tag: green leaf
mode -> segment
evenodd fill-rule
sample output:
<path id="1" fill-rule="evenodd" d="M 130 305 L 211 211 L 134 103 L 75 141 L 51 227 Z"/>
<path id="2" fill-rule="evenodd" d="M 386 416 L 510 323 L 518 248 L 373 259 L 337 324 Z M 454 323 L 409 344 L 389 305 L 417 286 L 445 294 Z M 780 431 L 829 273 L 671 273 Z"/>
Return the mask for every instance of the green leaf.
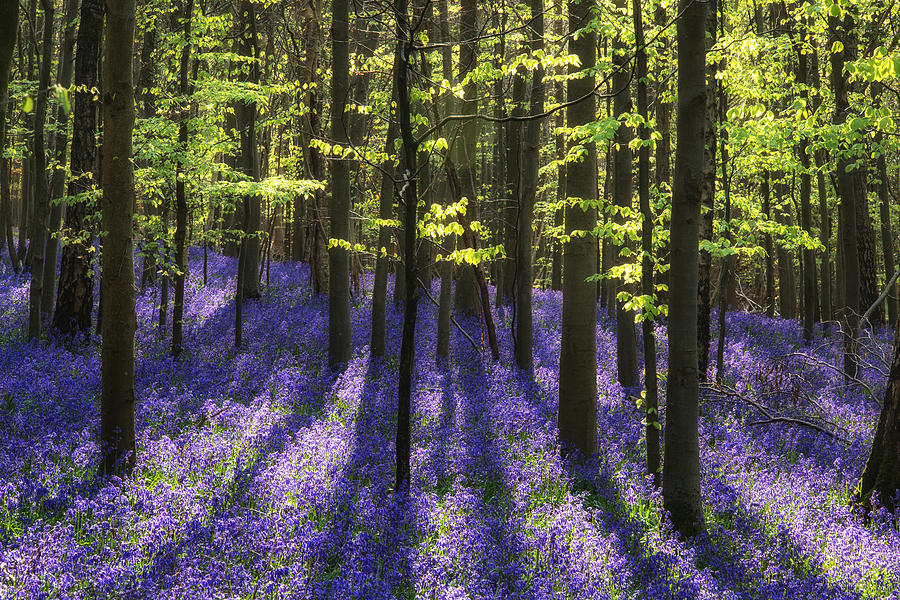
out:
<path id="1" fill-rule="evenodd" d="M 27 95 L 22 98 L 21 105 L 22 110 L 27 113 L 31 113 L 34 108 L 33 98 L 29 95 Z"/>

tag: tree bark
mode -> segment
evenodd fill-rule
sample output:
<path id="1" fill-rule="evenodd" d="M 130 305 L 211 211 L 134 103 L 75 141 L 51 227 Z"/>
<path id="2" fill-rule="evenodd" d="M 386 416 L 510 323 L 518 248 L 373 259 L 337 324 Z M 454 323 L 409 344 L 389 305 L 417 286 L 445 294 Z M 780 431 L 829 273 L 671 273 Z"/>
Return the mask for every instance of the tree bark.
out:
<path id="1" fill-rule="evenodd" d="M 459 176 L 463 196 L 468 199 L 467 209 L 471 220 L 477 218 L 476 156 L 477 140 L 479 130 L 477 119 L 467 119 L 462 126 L 462 136 L 459 145 Z M 461 0 L 460 9 L 460 42 L 458 75 L 460 82 L 477 67 L 477 5 L 475 0 Z M 460 264 L 456 270 L 457 278 L 454 301 L 455 309 L 460 314 L 471 316 L 478 310 L 474 269 L 470 264 Z M 459 114 L 474 115 L 477 111 L 477 86 L 473 81 L 464 85 L 464 98 L 458 101 Z M 458 249 L 465 249 L 465 244 L 461 236 L 457 236 Z M 481 306 L 481 311 L 489 311 L 491 306 Z"/>
<path id="2" fill-rule="evenodd" d="M 633 0 L 632 6 L 636 49 L 637 109 L 645 124 L 638 129 L 641 142 L 638 159 L 638 192 L 642 221 L 642 294 L 655 299 L 653 229 L 654 223 L 650 200 L 650 132 L 648 123 L 647 76 L 647 60 L 644 42 L 642 7 L 640 0 Z M 659 440 L 660 426 L 658 411 L 658 399 L 656 345 L 653 314 L 645 311 L 642 317 L 642 334 L 644 358 L 645 418 L 645 429 L 647 472 L 654 485 L 658 485 L 661 460 Z"/>
<path id="3" fill-rule="evenodd" d="M 347 363 L 351 359 L 349 277 L 349 251 L 342 246 L 329 244 L 329 334 L 328 363 L 333 367 Z M 333 66 L 331 84 L 331 101 L 334 113 L 331 121 L 332 139 L 344 148 L 348 146 L 348 138 L 346 109 L 349 93 L 349 8 L 347 0 L 335 0 L 333 4 L 332 39 Z M 332 196 L 329 210 L 331 230 L 329 238 L 349 242 L 349 215 L 350 193 L 349 161 L 343 158 L 334 158 L 330 161 Z M 412 219 L 412 228 L 415 233 L 415 218 Z"/>
<path id="4" fill-rule="evenodd" d="M 6 0 L 0 3 L 0 220 L 3 224 L 0 230 L 0 255 L 2 255 L 2 246 L 6 243 L 13 267 L 17 272 L 19 267 L 12 236 L 11 219 L 11 205 L 9 171 L 9 161 L 3 157 L 7 147 L 7 123 L 8 85 L 18 26 L 18 3 L 13 0 Z"/>
<path id="5" fill-rule="evenodd" d="M 540 135 L 543 119 L 533 118 L 526 123 L 522 159 L 522 183 L 519 201 L 516 229 L 515 313 L 515 350 L 517 366 L 528 374 L 533 371 L 532 264 L 532 229 L 540 166 Z M 531 15 L 530 48 L 533 56 L 543 51 L 544 23 L 544 0 L 530 0 Z M 544 69 L 540 64 L 532 71 L 532 85 L 530 115 L 534 117 L 544 112 L 545 87 L 543 82 Z"/>
<path id="6" fill-rule="evenodd" d="M 842 149 L 837 159 L 837 185 L 840 202 L 840 222 L 842 253 L 843 306 L 842 317 L 842 328 L 844 340 L 844 373 L 848 379 L 856 379 L 859 369 L 857 350 L 858 323 L 860 307 L 860 260 L 858 242 L 856 186 L 853 173 L 847 170 L 851 164 L 846 149 Z M 840 41 L 843 45 L 842 51 L 831 53 L 832 72 L 831 77 L 835 100 L 833 119 L 834 125 L 842 125 L 846 122 L 850 109 L 848 96 L 850 85 L 844 70 L 845 61 L 856 60 L 855 19 L 847 9 L 841 22 L 835 17 L 829 17 L 829 32 L 832 43 Z"/>
<path id="7" fill-rule="evenodd" d="M 96 137 L 99 103 L 94 101 L 91 89 L 99 86 L 99 70 L 104 10 L 104 0 L 82 0 L 75 53 L 75 89 L 72 102 L 73 126 L 70 166 L 71 179 L 68 188 L 68 196 L 82 196 L 67 205 L 62 233 L 67 241 L 62 250 L 59 281 L 52 327 L 63 334 L 89 334 L 93 304 L 93 272 L 91 258 L 93 239 L 92 227 L 87 220 L 97 203 L 90 195 L 95 184 L 94 173 L 97 147 Z"/>
<path id="8" fill-rule="evenodd" d="M 41 301 L 43 297 L 43 276 L 49 206 L 49 194 L 46 163 L 45 129 L 50 80 L 53 41 L 54 8 L 52 0 L 41 0 L 43 11 L 43 33 L 41 46 L 42 52 L 38 90 L 33 125 L 33 141 L 35 205 L 31 249 L 32 254 L 31 269 L 32 273 L 30 289 L 28 340 L 40 339 L 42 331 L 42 318 Z"/>
<path id="9" fill-rule="evenodd" d="M 899 507 L 897 491 L 900 490 L 900 322 L 897 322 L 893 352 L 893 357 L 882 409 L 869 456 L 858 487 L 859 499 L 868 507 L 872 506 L 873 492 L 878 494 L 878 500 L 893 511 Z"/>
<path id="10" fill-rule="evenodd" d="M 672 202 L 671 233 L 671 279 L 668 327 L 669 347 L 669 362 L 663 479 L 664 508 L 669 511 L 674 528 L 685 537 L 691 537 L 705 529 L 701 504 L 698 419 L 699 415 L 699 391 L 697 318 L 698 306 L 697 299 L 700 204 L 706 171 L 703 151 L 706 131 L 707 109 L 707 84 L 705 80 L 705 40 L 707 3 L 680 0 L 679 7 L 682 13 L 677 23 L 678 79 L 677 137 Z"/>
<path id="11" fill-rule="evenodd" d="M 558 424 L 560 440 L 564 452 L 571 448 L 587 458 L 597 453 L 596 315 L 597 285 L 585 280 L 597 272 L 597 241 L 592 232 L 597 222 L 597 178 L 595 145 L 587 139 L 583 145 L 584 155 L 581 160 L 567 164 L 567 195 L 570 200 L 565 209 L 565 231 L 570 237 L 564 246 L 563 265 L 563 297 L 561 335 Z M 571 100 L 589 95 L 585 100 L 568 106 L 566 110 L 568 126 L 577 127 L 596 120 L 596 107 L 594 98 L 590 93 L 595 87 L 592 70 L 596 64 L 596 33 L 592 30 L 582 30 L 578 36 L 570 35 L 568 42 L 569 53 L 579 57 L 580 67 L 570 67 L 570 78 L 567 83 L 567 97 Z M 568 4 L 570 34 L 580 30 L 596 14 L 595 0 L 571 0 Z"/>
<path id="12" fill-rule="evenodd" d="M 183 5 L 182 22 L 183 47 L 181 51 L 179 70 L 179 91 L 182 97 L 179 118 L 179 156 L 176 161 L 176 213 L 175 248 L 175 284 L 172 323 L 172 342 L 171 353 L 174 358 L 178 358 L 183 348 L 183 321 L 185 281 L 188 268 L 185 244 L 188 216 L 186 192 L 186 163 L 189 159 L 188 146 L 188 122 L 190 118 L 190 108 L 189 97 L 192 92 L 188 77 L 191 45 L 191 27 L 193 7 L 193 0 L 185 0 Z"/>
<path id="13" fill-rule="evenodd" d="M 630 88 L 631 73 L 627 63 L 629 59 L 627 46 L 623 36 L 618 36 L 612 41 L 613 65 L 617 68 L 613 84 L 616 94 L 614 100 L 615 117 L 620 120 L 615 135 L 615 143 L 613 178 L 614 200 L 617 207 L 631 209 L 633 204 L 632 159 L 633 155 L 630 145 L 634 132 L 624 123 L 624 116 L 632 111 Z M 634 311 L 625 309 L 625 299 L 619 299 L 619 293 L 628 293 L 628 287 L 623 278 L 616 278 L 615 283 L 617 367 L 617 377 L 620 384 L 626 389 L 637 385 L 637 346 Z M 627 236 L 623 235 L 622 242 L 614 245 L 614 261 L 616 266 L 621 267 L 628 261 L 623 255 L 623 249 L 628 246 Z M 628 0 L 616 0 L 616 10 L 623 19 L 627 17 Z M 626 219 L 618 212 L 615 221 L 620 227 L 624 227 Z"/>
<path id="14" fill-rule="evenodd" d="M 66 175 L 65 165 L 68 140 L 66 129 L 68 114 L 60 105 L 55 116 L 55 123 L 59 129 L 55 135 L 55 142 L 53 150 L 57 158 L 58 166 L 54 169 L 51 181 L 51 201 L 44 261 L 41 311 L 46 316 L 51 315 L 56 291 L 57 260 L 59 245 L 59 231 L 61 224 Z M 71 86 L 74 66 L 73 57 L 76 31 L 75 22 L 80 0 L 67 0 L 63 25 L 64 29 L 62 44 L 59 55 L 58 74 L 58 84 L 67 89 Z"/>
<path id="15" fill-rule="evenodd" d="M 885 281 L 889 282 L 895 270 L 894 255 L 894 242 L 891 224 L 891 203 L 887 168 L 886 149 L 882 149 L 876 161 L 879 182 L 878 191 L 883 263 L 884 265 Z M 898 311 L 898 288 L 895 284 L 886 299 L 888 323 L 896 323 L 900 315 Z M 880 98 L 880 84 L 873 84 L 873 98 Z M 875 140 L 878 145 L 883 144 L 883 136 L 879 131 Z"/>
<path id="16" fill-rule="evenodd" d="M 101 370 L 101 473 L 129 476 L 135 462 L 134 417 L 134 339 L 136 326 L 133 251 L 133 209 L 135 201 L 135 189 L 132 160 L 132 133 L 135 121 L 132 64 L 135 22 L 135 0 L 107 0 L 108 24 L 104 78 L 103 112 L 104 128 L 104 154 L 102 224 L 105 235 L 103 242 L 101 283 L 104 298 L 102 328 Z"/>
<path id="17" fill-rule="evenodd" d="M 715 209 L 716 177 L 716 143 L 718 114 L 717 101 L 717 80 L 718 62 L 706 61 L 707 99 L 704 154 L 705 164 L 704 185 L 702 189 L 700 224 L 699 236 L 701 241 L 712 241 Z M 710 343 L 711 287 L 711 274 L 712 256 L 710 252 L 704 250 L 699 252 L 698 317 L 698 372 L 701 383 L 707 381 Z M 706 24 L 706 50 L 708 54 L 715 45 L 717 38 L 717 7 L 719 0 L 710 0 L 707 7 Z"/>

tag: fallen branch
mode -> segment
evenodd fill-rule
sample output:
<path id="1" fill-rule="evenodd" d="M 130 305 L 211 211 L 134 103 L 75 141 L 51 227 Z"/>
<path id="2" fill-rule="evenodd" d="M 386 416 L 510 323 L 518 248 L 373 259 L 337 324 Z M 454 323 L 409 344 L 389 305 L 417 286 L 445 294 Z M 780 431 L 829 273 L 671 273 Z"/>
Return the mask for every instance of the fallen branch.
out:
<path id="1" fill-rule="evenodd" d="M 458 330 L 462 335 L 466 337 L 474 349 L 480 352 L 480 348 L 475 341 L 461 326 L 451 315 L 450 317 L 450 321 Z M 416 278 L 421 288 L 427 297 L 436 307 L 440 308 L 439 302 L 435 300 L 420 278 Z"/>
<path id="2" fill-rule="evenodd" d="M 840 374 L 848 380 L 861 386 L 865 389 L 879 408 L 881 408 L 881 404 L 877 396 L 870 386 L 858 377 L 852 377 L 846 374 L 843 369 L 827 362 L 806 354 L 797 352 L 793 352 L 782 355 L 781 358 L 795 357 L 802 358 L 816 365 L 826 367 Z"/>
<path id="3" fill-rule="evenodd" d="M 802 426 L 827 435 L 845 444 L 850 444 L 849 440 L 823 426 L 810 420 L 786 416 L 776 413 L 753 399 L 742 394 L 733 388 L 716 384 L 703 384 L 700 389 L 710 392 L 714 395 L 733 398 L 742 401 L 754 408 L 763 415 L 763 419 L 750 422 L 749 425 L 757 425 L 773 423 L 785 423 L 793 425 Z M 823 419 L 826 424 L 836 429 L 842 429 L 834 423 Z"/>
<path id="4" fill-rule="evenodd" d="M 900 277 L 900 266 L 899 266 L 891 278 L 887 283 L 884 289 L 879 296 L 861 317 L 861 324 L 868 321 L 869 318 L 877 308 L 886 298 L 890 293 L 897 281 L 898 277 Z"/>

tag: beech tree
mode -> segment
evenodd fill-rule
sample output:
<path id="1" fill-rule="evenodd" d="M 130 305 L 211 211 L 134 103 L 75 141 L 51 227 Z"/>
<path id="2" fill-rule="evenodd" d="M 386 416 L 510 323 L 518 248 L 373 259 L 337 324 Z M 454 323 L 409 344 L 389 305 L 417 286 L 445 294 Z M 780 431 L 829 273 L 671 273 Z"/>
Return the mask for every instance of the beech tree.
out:
<path id="1" fill-rule="evenodd" d="M 132 135 L 135 118 L 132 64 L 135 26 L 135 0 L 107 0 L 107 30 L 105 47 L 103 109 L 104 135 L 103 152 L 104 158 L 102 216 L 101 226 L 105 234 L 102 251 L 101 278 L 102 293 L 105 298 L 103 305 L 101 360 L 101 473 L 129 475 L 135 463 L 134 408 L 134 339 L 136 326 L 133 246 L 133 220 L 135 189 L 132 156 Z"/>
<path id="2" fill-rule="evenodd" d="M 667 381 L 665 448 L 662 489 L 665 509 L 670 513 L 675 529 L 685 536 L 693 536 L 704 529 L 700 490 L 699 434 L 699 387 L 697 325 L 698 307 L 697 298 L 700 204 L 705 171 L 703 149 L 705 140 L 707 105 L 707 85 L 705 80 L 707 3 L 679 0 L 681 16 L 677 22 L 678 66 L 678 92 L 675 163 L 672 193 L 670 290 L 668 330 L 669 342 L 669 367 Z"/>

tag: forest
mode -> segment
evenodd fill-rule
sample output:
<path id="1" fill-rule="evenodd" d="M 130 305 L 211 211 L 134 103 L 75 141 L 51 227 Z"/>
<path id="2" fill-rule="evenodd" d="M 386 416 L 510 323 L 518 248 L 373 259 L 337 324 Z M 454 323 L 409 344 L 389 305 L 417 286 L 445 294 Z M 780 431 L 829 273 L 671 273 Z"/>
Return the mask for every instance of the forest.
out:
<path id="1" fill-rule="evenodd" d="M 872 0 L 0 0 L 0 598 L 19 599 L 780 599 L 868 600 L 900 597 L 900 3 Z"/>

